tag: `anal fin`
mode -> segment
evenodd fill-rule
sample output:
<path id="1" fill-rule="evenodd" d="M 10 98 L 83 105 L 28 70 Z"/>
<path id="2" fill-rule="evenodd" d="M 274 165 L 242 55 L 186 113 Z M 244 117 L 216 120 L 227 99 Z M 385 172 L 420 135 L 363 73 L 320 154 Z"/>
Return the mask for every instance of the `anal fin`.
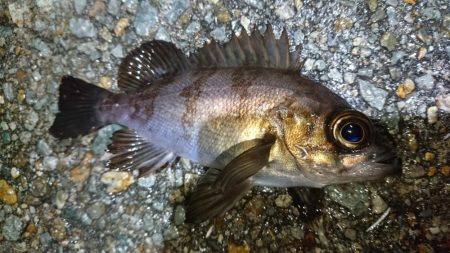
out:
<path id="1" fill-rule="evenodd" d="M 223 214 L 234 206 L 234 205 L 253 185 L 251 177 L 269 163 L 270 150 L 275 141 L 274 138 L 269 138 L 257 142 L 256 146 L 252 147 L 239 155 L 226 165 L 222 170 L 214 168 L 209 169 L 199 181 L 196 189 L 191 195 L 188 200 L 186 218 L 188 222 L 199 222 Z"/>
<path id="2" fill-rule="evenodd" d="M 174 154 L 156 146 L 146 140 L 142 137 L 138 135 L 136 131 L 129 129 L 122 129 L 114 133 L 112 139 L 112 144 L 108 145 L 108 149 L 113 155 L 109 162 L 110 169 L 114 169 L 131 171 L 138 170 L 140 176 L 150 173 L 160 168 L 164 165 L 174 160 L 176 156 Z"/>

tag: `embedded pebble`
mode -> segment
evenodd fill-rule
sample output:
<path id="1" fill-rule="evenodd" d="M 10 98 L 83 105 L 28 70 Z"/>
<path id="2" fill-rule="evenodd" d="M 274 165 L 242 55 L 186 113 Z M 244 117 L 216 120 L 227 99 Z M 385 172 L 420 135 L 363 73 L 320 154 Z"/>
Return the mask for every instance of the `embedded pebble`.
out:
<path id="1" fill-rule="evenodd" d="M 434 83 L 435 81 L 432 75 L 428 74 L 425 74 L 425 75 L 415 78 L 415 80 L 414 80 L 417 85 L 418 88 L 421 89 L 430 90 L 434 88 Z"/>
<path id="2" fill-rule="evenodd" d="M 107 10 L 111 15 L 116 16 L 118 14 L 120 6 L 120 1 L 118 0 L 108 0 Z"/>
<path id="3" fill-rule="evenodd" d="M 387 32 L 383 34 L 380 40 L 380 45 L 384 47 L 390 51 L 394 50 L 396 46 L 397 40 L 395 34 L 392 32 Z"/>
<path id="4" fill-rule="evenodd" d="M 338 69 L 334 68 L 333 68 L 331 69 L 330 70 L 330 71 L 328 75 L 331 79 L 337 82 L 343 82 L 343 77 L 341 73 Z"/>
<path id="5" fill-rule="evenodd" d="M 56 167 L 58 163 L 58 159 L 56 157 L 52 156 L 45 156 L 43 160 L 43 163 L 44 169 L 49 170 L 54 170 Z"/>
<path id="6" fill-rule="evenodd" d="M 405 79 L 405 81 L 401 83 L 400 84 L 397 89 L 396 93 L 398 97 L 403 98 L 404 98 L 408 95 L 413 91 L 414 91 L 415 87 L 415 86 L 414 82 L 410 79 Z"/>
<path id="7" fill-rule="evenodd" d="M 388 207 L 386 203 L 378 194 L 374 194 L 372 197 L 372 211 L 376 214 L 380 214 L 384 212 L 387 208 Z"/>
<path id="8" fill-rule="evenodd" d="M 377 87 L 371 83 L 367 81 L 363 80 L 358 80 L 360 93 L 364 100 L 371 106 L 379 110 L 382 110 L 386 100 L 388 93 L 388 92 L 382 89 Z"/>
<path id="9" fill-rule="evenodd" d="M 91 206 L 87 208 L 87 213 L 91 219 L 95 220 L 96 219 L 100 218 L 105 212 L 106 208 L 104 203 L 100 202 L 95 202 L 95 203 L 91 205 Z"/>
<path id="10" fill-rule="evenodd" d="M 70 179 L 74 182 L 81 183 L 85 182 L 88 177 L 89 177 L 91 169 L 90 166 L 91 160 L 92 162 L 93 155 L 91 152 L 87 152 L 82 160 L 79 165 L 75 167 L 70 170 Z"/>
<path id="11" fill-rule="evenodd" d="M 23 27 L 27 20 L 26 20 L 29 15 L 27 14 L 29 10 L 27 5 L 26 2 L 18 1 L 16 2 L 10 3 L 8 6 L 9 13 L 11 17 L 13 23 L 14 23 L 19 27 Z"/>
<path id="12" fill-rule="evenodd" d="M 155 39 L 159 40 L 166 41 L 170 42 L 171 40 L 170 39 L 170 35 L 169 35 L 164 27 L 160 27 L 157 31 L 156 36 L 155 34 Z"/>
<path id="13" fill-rule="evenodd" d="M 345 237 L 353 241 L 356 240 L 356 230 L 350 228 L 346 228 L 348 229 L 345 229 L 344 234 Z"/>
<path id="14" fill-rule="evenodd" d="M 67 193 L 63 191 L 57 191 L 55 198 L 55 204 L 58 209 L 62 209 L 64 207 L 69 196 L 68 193 Z"/>
<path id="15" fill-rule="evenodd" d="M 437 96 L 436 103 L 436 107 L 437 105 L 438 109 L 443 110 L 445 112 L 450 113 L 450 94 L 444 94 L 446 95 L 441 95 Z"/>
<path id="16" fill-rule="evenodd" d="M 125 33 L 126 28 L 129 26 L 129 19 L 127 18 L 120 18 L 115 27 L 114 31 L 116 35 L 116 36 L 120 37 L 124 35 Z"/>
<path id="17" fill-rule="evenodd" d="M 199 31 L 201 27 L 199 22 L 197 21 L 193 21 L 187 26 L 186 31 L 186 33 L 195 33 Z"/>
<path id="18" fill-rule="evenodd" d="M 118 58 L 122 58 L 124 57 L 123 52 L 122 46 L 120 44 L 118 45 L 111 50 L 111 54 L 115 57 Z"/>
<path id="19" fill-rule="evenodd" d="M 122 171 L 111 171 L 104 173 L 101 177 L 101 182 L 107 185 L 107 187 L 106 191 L 109 193 L 113 193 L 123 191 L 127 189 L 133 182 L 134 184 L 134 178 L 131 173 Z"/>
<path id="20" fill-rule="evenodd" d="M 285 2 L 280 5 L 280 6 L 275 9 L 275 13 L 283 20 L 285 20 L 289 19 L 293 17 L 295 13 L 293 9 L 290 5 L 291 5 L 291 2 Z"/>
<path id="21" fill-rule="evenodd" d="M 92 23 L 87 19 L 77 18 L 72 18 L 69 23 L 69 27 L 72 33 L 79 38 L 94 37 L 95 37 L 96 33 L 96 29 Z"/>
<path id="22" fill-rule="evenodd" d="M 82 14 L 86 6 L 87 2 L 87 0 L 74 0 L 74 6 L 75 10 L 77 13 L 78 14 Z"/>
<path id="23" fill-rule="evenodd" d="M 40 139 L 37 143 L 37 150 L 38 154 L 44 157 L 50 155 L 52 153 L 52 149 L 50 147 L 44 139 Z"/>
<path id="24" fill-rule="evenodd" d="M 0 179 L 0 201 L 8 205 L 14 205 L 17 201 L 17 196 L 15 191 L 13 187 L 4 180 L 2 179 Z"/>
<path id="25" fill-rule="evenodd" d="M 13 88 L 11 83 L 5 82 L 2 85 L 3 89 L 3 93 L 6 99 L 10 101 L 12 101 L 14 98 L 14 93 Z"/>
<path id="26" fill-rule="evenodd" d="M 176 225 L 180 225 L 184 223 L 185 219 L 185 211 L 183 207 L 184 206 L 179 205 L 175 208 L 174 215 L 174 224 Z"/>
<path id="27" fill-rule="evenodd" d="M 226 31 L 225 26 L 221 26 L 219 27 L 218 27 L 212 31 L 211 30 L 211 35 L 215 40 L 220 41 L 225 41 L 226 39 Z"/>
<path id="28" fill-rule="evenodd" d="M 172 3 L 172 7 L 171 9 L 165 16 L 166 21 L 171 25 L 175 23 L 183 12 L 187 9 L 190 3 L 189 4 L 189 0 L 174 0 Z"/>
<path id="29" fill-rule="evenodd" d="M 2 234 L 5 239 L 9 241 L 15 241 L 19 240 L 23 229 L 24 229 L 24 225 L 22 221 L 18 216 L 14 215 L 9 215 L 5 220 L 2 230 Z"/>
<path id="30" fill-rule="evenodd" d="M 292 197 L 289 195 L 285 194 L 283 195 L 279 195 L 275 200 L 275 202 L 276 206 L 284 208 L 289 207 L 292 203 Z"/>
<path id="31" fill-rule="evenodd" d="M 432 106 L 428 108 L 427 109 L 427 119 L 429 124 L 433 124 L 437 122 L 438 120 L 438 108 L 436 106 Z"/>
<path id="32" fill-rule="evenodd" d="M 136 34 L 143 36 L 148 36 L 151 28 L 155 26 L 158 19 L 157 14 L 158 13 L 157 9 L 153 6 L 147 1 L 141 1 L 139 9 L 133 22 L 135 28 Z"/>

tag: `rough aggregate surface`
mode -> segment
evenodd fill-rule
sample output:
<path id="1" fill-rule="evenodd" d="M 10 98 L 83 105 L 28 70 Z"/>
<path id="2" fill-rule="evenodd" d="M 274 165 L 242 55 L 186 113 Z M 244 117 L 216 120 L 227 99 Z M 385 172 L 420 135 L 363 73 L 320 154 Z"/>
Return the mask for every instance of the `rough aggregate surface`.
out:
<path id="1" fill-rule="evenodd" d="M 422 252 L 449 252 L 450 182 L 450 7 L 448 0 L 373 0 L 307 1 L 207 0 L 203 1 L 175 0 L 162 1 L 150 0 L 7 0 L 0 3 L 0 252 Z M 386 126 L 393 137 L 402 162 L 402 174 L 374 182 L 331 186 L 324 188 L 322 212 L 313 221 L 303 218 L 303 208 L 295 202 L 295 190 L 256 187 L 223 217 L 197 224 L 185 224 L 184 200 L 203 171 L 200 166 L 183 159 L 156 174 L 135 180 L 129 175 L 108 171 L 106 147 L 117 126 L 109 126 L 87 136 L 60 141 L 49 135 L 48 131 L 58 110 L 58 87 L 61 76 L 69 74 L 117 92 L 116 73 L 122 58 L 132 49 L 141 43 L 155 38 L 173 42 L 187 54 L 214 38 L 223 43 L 242 27 L 250 32 L 254 27 L 264 29 L 271 23 L 277 36 L 286 27 L 292 45 L 302 45 L 303 74 L 324 84 L 355 107 Z"/>

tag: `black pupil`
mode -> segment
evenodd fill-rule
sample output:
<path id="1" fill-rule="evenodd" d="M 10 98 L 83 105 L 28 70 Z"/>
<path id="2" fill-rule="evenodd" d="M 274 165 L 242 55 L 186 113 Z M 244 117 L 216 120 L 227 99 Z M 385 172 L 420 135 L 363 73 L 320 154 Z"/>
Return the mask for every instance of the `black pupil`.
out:
<path id="1" fill-rule="evenodd" d="M 364 132 L 360 124 L 354 123 L 348 123 L 342 128 L 341 133 L 342 137 L 347 141 L 352 142 L 358 142 L 362 140 L 364 133 Z"/>

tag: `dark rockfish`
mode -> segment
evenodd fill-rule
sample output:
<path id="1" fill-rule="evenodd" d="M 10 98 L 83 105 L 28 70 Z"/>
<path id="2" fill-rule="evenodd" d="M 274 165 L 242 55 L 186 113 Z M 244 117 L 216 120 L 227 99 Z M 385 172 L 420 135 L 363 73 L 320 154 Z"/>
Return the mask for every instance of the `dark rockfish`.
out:
<path id="1" fill-rule="evenodd" d="M 114 133 L 110 150 L 114 155 L 110 162 L 110 169 L 138 170 L 141 174 L 154 171 L 178 156 L 187 158 L 210 168 L 199 181 L 197 188 L 187 203 L 187 218 L 192 221 L 199 221 L 222 214 L 228 210 L 254 185 L 282 187 L 321 187 L 331 184 L 377 179 L 396 171 L 395 156 L 392 148 L 380 139 L 371 122 L 366 116 L 350 107 L 348 103 L 325 87 L 299 75 L 298 52 L 290 52 L 286 30 L 279 39 L 275 39 L 272 29 L 268 27 L 263 35 L 256 31 L 249 36 L 243 28 L 240 37 L 234 36 L 226 45 L 219 45 L 213 41 L 189 58 L 171 43 L 160 41 L 147 42 L 131 52 L 124 60 L 119 69 L 118 84 L 123 93 L 117 94 L 69 76 L 63 77 L 60 88 L 59 111 L 50 132 L 58 138 L 67 138 L 85 134 L 108 124 L 117 123 L 127 128 Z"/>

